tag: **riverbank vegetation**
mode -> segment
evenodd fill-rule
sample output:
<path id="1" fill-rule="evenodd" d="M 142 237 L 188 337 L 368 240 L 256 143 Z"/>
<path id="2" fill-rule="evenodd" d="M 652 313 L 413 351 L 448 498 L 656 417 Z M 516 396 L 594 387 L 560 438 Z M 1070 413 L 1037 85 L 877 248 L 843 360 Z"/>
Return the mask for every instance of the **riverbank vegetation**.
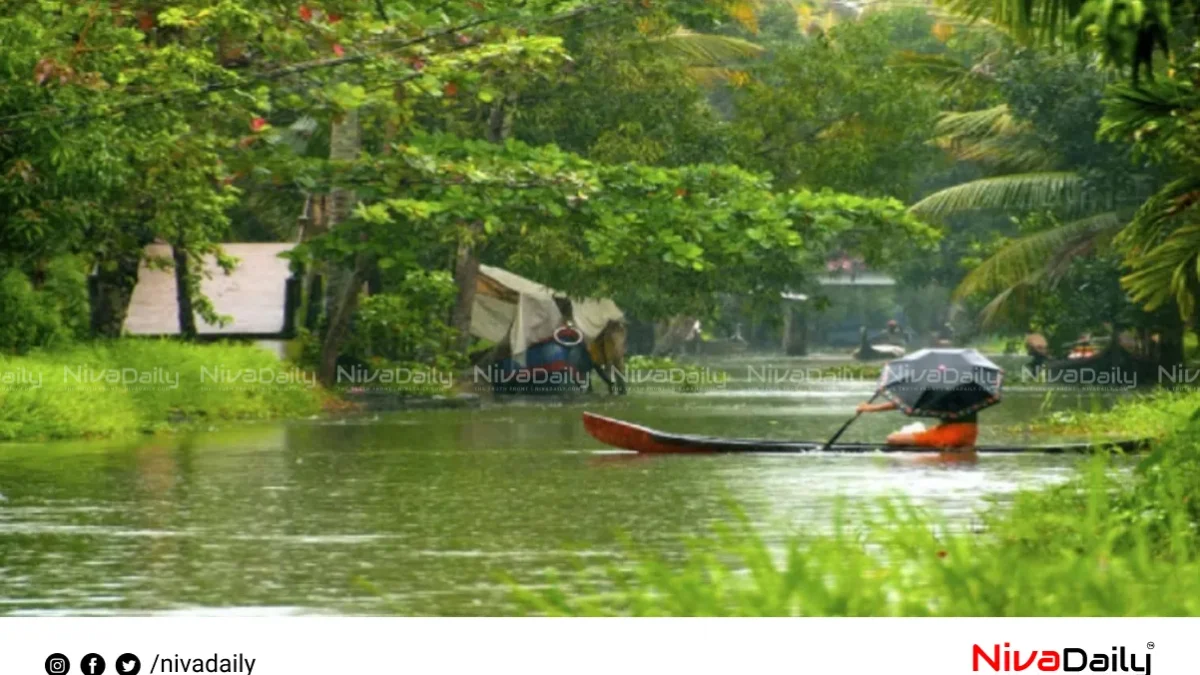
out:
<path id="1" fill-rule="evenodd" d="M 1158 390 L 1144 391 L 1120 400 L 1110 407 L 1096 406 L 1096 411 L 1085 407 L 1055 412 L 1029 426 L 1028 430 L 1034 433 L 1046 433 L 1080 435 L 1098 438 L 1166 438 L 1190 426 L 1200 413 L 1200 393 L 1191 387 L 1172 390 Z"/>
<path id="2" fill-rule="evenodd" d="M 15 357 L 0 357 L 0 440 L 29 440 L 111 436 L 165 430 L 180 425 L 209 424 L 225 421 L 304 416 L 320 412 L 322 397 L 313 374 L 290 366 L 266 350 L 250 345 L 200 345 L 161 340 L 128 340 L 107 344 L 83 345 L 67 349 L 37 352 Z"/>
<path id="3" fill-rule="evenodd" d="M 630 389 L 637 390 L 667 389 L 685 393 L 692 393 L 725 386 L 730 378 L 729 373 L 723 370 L 677 360 L 671 357 L 651 357 L 638 355 L 629 358 L 626 363 L 626 368 Z"/>

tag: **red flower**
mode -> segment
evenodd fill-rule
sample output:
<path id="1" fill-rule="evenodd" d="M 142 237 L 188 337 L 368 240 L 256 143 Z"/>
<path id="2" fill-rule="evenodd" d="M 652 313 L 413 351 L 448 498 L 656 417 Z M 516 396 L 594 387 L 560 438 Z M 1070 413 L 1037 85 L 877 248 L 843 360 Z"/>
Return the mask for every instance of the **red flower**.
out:
<path id="1" fill-rule="evenodd" d="M 447 82 L 443 88 L 443 94 L 448 97 L 455 97 L 458 92 L 458 87 L 456 83 L 452 82 Z"/>
<path id="2" fill-rule="evenodd" d="M 306 5 L 300 5 L 298 12 L 300 17 L 303 21 L 308 22 L 312 20 L 313 13 L 311 8 Z"/>
<path id="3" fill-rule="evenodd" d="M 327 18 L 329 23 L 334 24 L 339 22 L 342 18 L 339 14 L 333 13 L 329 13 Z"/>
<path id="4" fill-rule="evenodd" d="M 339 44 L 335 43 L 332 47 L 332 49 L 336 56 L 340 58 L 344 56 L 345 52 L 344 48 Z"/>
<path id="5" fill-rule="evenodd" d="M 256 132 L 260 131 L 267 126 L 267 121 L 262 117 L 256 117 L 251 120 L 250 127 L 252 131 Z"/>
<path id="6" fill-rule="evenodd" d="M 153 14 L 146 12 L 142 12 L 138 14 L 139 28 L 144 31 L 149 31 L 155 26 L 155 20 Z"/>

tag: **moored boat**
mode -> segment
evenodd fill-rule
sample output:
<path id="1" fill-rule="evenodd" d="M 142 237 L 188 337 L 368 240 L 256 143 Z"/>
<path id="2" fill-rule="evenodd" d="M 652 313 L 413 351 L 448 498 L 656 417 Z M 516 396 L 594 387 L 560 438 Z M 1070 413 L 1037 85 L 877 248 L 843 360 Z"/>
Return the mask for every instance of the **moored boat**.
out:
<path id="1" fill-rule="evenodd" d="M 788 453 L 832 452 L 837 453 L 929 453 L 934 451 L 927 447 L 907 446 L 891 446 L 880 443 L 837 443 L 826 449 L 823 442 L 805 441 L 782 441 L 762 439 L 730 439 L 705 436 L 667 433 L 625 421 L 585 412 L 582 417 L 585 429 L 596 439 L 610 446 L 645 454 Z M 1068 443 L 1037 445 L 980 446 L 975 449 L 981 454 L 1017 454 L 1026 453 L 1059 454 L 1088 453 L 1100 451 L 1137 452 L 1149 447 L 1149 439 L 1139 439 L 1092 443 Z"/>
<path id="2" fill-rule="evenodd" d="M 867 331 L 865 327 L 860 327 L 860 346 L 852 355 L 856 360 L 865 361 L 887 360 L 900 357 L 905 354 L 905 349 L 898 345 L 883 344 L 879 345 L 872 344 L 867 337 Z"/>
<path id="3" fill-rule="evenodd" d="M 581 339 L 573 344 L 561 342 L 552 338 L 530 345 L 523 355 L 523 363 L 512 357 L 507 358 L 485 369 L 478 369 L 496 394 L 563 394 L 587 391 L 591 366 L 587 350 Z"/>
<path id="4" fill-rule="evenodd" d="M 1135 355 L 1115 341 L 1102 351 L 1086 357 L 1061 359 L 1045 362 L 1042 366 L 1051 382 L 1072 384 L 1109 385 L 1127 384 L 1133 386 L 1141 386 L 1152 385 L 1158 382 L 1159 370 L 1158 364 L 1148 359 Z"/>

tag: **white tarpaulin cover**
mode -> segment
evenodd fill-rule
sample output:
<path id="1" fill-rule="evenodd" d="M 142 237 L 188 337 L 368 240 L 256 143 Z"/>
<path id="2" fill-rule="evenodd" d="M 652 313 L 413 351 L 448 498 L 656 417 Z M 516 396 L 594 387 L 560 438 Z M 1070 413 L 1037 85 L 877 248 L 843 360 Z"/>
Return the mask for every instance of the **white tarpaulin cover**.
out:
<path id="1" fill-rule="evenodd" d="M 554 297 L 566 297 L 562 293 L 502 269 L 481 264 L 471 319 L 471 334 L 476 337 L 499 343 L 507 339 L 514 357 L 519 357 L 530 345 L 552 337 L 555 330 L 564 323 Z M 623 313 L 611 300 L 605 299 L 571 300 L 572 313 L 576 325 L 588 340 L 595 339 L 609 322 L 623 320 Z"/>

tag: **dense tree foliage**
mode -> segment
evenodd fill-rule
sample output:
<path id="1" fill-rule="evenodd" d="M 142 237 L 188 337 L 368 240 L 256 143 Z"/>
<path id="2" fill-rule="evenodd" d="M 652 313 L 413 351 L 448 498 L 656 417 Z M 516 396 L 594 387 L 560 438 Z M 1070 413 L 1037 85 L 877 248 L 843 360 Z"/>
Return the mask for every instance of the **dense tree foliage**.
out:
<path id="1" fill-rule="evenodd" d="M 902 10 L 866 16 L 860 21 L 840 24 L 824 35 L 770 43 L 770 54 L 749 66 L 750 83 L 731 92 L 732 159 L 747 168 L 770 172 L 786 187 L 831 188 L 843 191 L 910 199 L 920 178 L 935 169 L 940 155 L 928 143 L 943 95 L 896 61 L 899 54 L 910 49 L 938 55 L 947 49 L 931 32 L 935 22 L 922 10 Z"/>
<path id="2" fill-rule="evenodd" d="M 90 334 L 118 335 L 145 244 L 157 240 L 172 244 L 183 333 L 194 333 L 196 316 L 219 322 L 199 288 L 199 261 L 225 241 L 305 240 L 295 257 L 327 280 L 322 307 L 326 367 L 344 344 L 365 281 L 374 293 L 401 293 L 407 280 L 448 273 L 459 290 L 444 335 L 463 334 L 479 263 L 501 265 L 577 295 L 610 295 L 640 320 L 719 313 L 736 296 L 771 305 L 781 289 L 809 288 L 829 257 L 850 253 L 873 267 L 897 272 L 907 287 L 959 286 L 959 300 L 998 326 L 1064 333 L 1113 321 L 1175 331 L 1156 309 L 1170 306 L 1186 319 L 1193 315 L 1200 241 L 1191 224 L 1196 192 L 1193 60 L 1188 24 L 1156 34 L 1163 7 L 1124 24 L 1092 3 L 1061 8 L 1051 0 L 1020 8 L 978 0 L 950 3 L 951 14 L 918 8 L 856 10 L 836 4 L 721 0 L 627 0 L 451 1 L 434 6 L 397 0 L 322 0 L 287 6 L 256 0 L 109 3 L 36 0 L 0 18 L 6 86 L 0 98 L 0 265 L 5 274 L 0 303 L 31 308 L 28 329 L 12 331 L 2 348 L 26 349 Z M 1080 286 L 1106 289 L 1087 319 L 1053 309 Z M 1052 53 L 1026 45 L 1073 31 L 1084 51 Z M 64 290 L 93 272 L 89 327 L 81 324 L 81 291 Z M 1095 53 L 1113 63 L 1138 65 L 1139 80 L 1107 69 Z M 1151 58 L 1146 36 L 1170 51 L 1172 63 Z M 954 17 L 953 12 L 990 19 L 982 24 Z M 369 302 L 375 314 L 393 305 Z"/>
<path id="3" fill-rule="evenodd" d="M 874 259 L 901 240 L 928 247 L 937 235 L 893 203 L 801 189 L 730 164 L 731 124 L 720 112 L 718 91 L 747 85 L 743 62 L 761 58 L 767 49 L 753 42 L 759 3 L 580 1 L 407 3 L 396 0 L 328 0 L 285 6 L 254 0 L 192 0 L 164 8 L 152 3 L 66 3 L 38 0 L 0 19 L 3 42 L 22 46 L 0 56 L 11 81 L 0 103 L 5 183 L 0 199 L 0 262 L 38 282 L 37 271 L 59 256 L 79 253 L 96 273 L 92 328 L 97 334 L 118 334 L 144 244 L 158 239 L 170 243 L 181 292 L 180 321 L 184 333 L 195 333 L 195 314 L 218 321 L 198 289 L 199 259 L 232 237 L 293 238 L 299 207 L 329 194 L 322 221 L 309 223 L 300 257 L 328 275 L 326 366 L 340 347 L 363 280 L 407 279 L 410 271 L 445 269 L 450 258 L 460 291 L 474 285 L 464 273 L 483 260 L 504 264 L 577 294 L 611 294 L 648 318 L 713 307 L 719 293 L 773 293 L 819 270 L 826 251 L 853 247 Z M 827 124 L 854 124 L 850 106 L 824 116 Z M 805 188 L 844 187 L 814 175 Z"/>

